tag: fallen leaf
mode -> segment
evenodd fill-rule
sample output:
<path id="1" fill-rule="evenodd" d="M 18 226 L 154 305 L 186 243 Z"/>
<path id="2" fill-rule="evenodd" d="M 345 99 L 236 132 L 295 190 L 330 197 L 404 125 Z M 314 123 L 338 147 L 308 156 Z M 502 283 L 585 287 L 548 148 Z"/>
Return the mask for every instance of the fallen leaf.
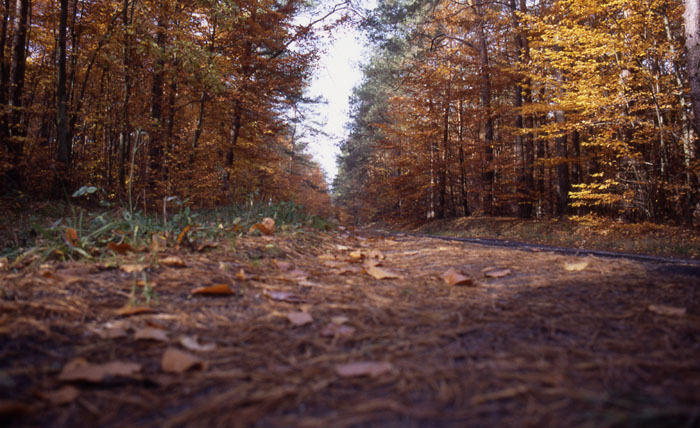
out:
<path id="1" fill-rule="evenodd" d="M 164 353 L 161 360 L 161 367 L 164 372 L 173 373 L 181 373 L 194 368 L 204 370 L 206 366 L 203 360 L 202 360 L 196 356 L 174 348 L 167 348 Z"/>
<path id="2" fill-rule="evenodd" d="M 242 281 L 245 281 L 247 278 L 245 271 L 241 268 L 237 274 L 234 276 L 238 279 Z"/>
<path id="3" fill-rule="evenodd" d="M 511 269 L 505 268 L 498 268 L 494 269 L 490 269 L 484 272 L 484 276 L 488 278 L 502 278 L 511 274 L 512 273 Z"/>
<path id="4" fill-rule="evenodd" d="M 263 234 L 268 235 L 273 235 L 275 230 L 275 221 L 271 218 L 264 218 L 262 222 L 255 224 L 250 228 L 249 233 L 253 234 L 252 233 L 257 230 Z"/>
<path id="5" fill-rule="evenodd" d="M 220 245 L 218 243 L 210 241 L 206 241 L 208 242 L 203 242 L 197 245 L 195 249 L 199 252 L 204 252 L 205 250 L 210 249 L 216 248 Z"/>
<path id="6" fill-rule="evenodd" d="M 212 286 L 196 288 L 197 289 L 192 290 L 191 294 L 214 295 L 224 296 L 225 295 L 232 295 L 236 293 L 231 289 L 229 285 L 225 284 L 218 284 Z"/>
<path id="7" fill-rule="evenodd" d="M 13 415 L 26 414 L 31 412 L 32 408 L 28 405 L 18 401 L 8 400 L 0 400 L 0 415 Z"/>
<path id="8" fill-rule="evenodd" d="M 335 273 L 339 275 L 352 274 L 358 274 L 363 272 L 363 268 L 362 267 L 354 266 L 346 266 L 335 270 Z"/>
<path id="9" fill-rule="evenodd" d="M 375 377 L 393 370 L 393 365 L 388 362 L 366 361 L 364 362 L 357 362 L 344 364 L 336 366 L 335 370 L 338 375 L 345 378 L 350 377 L 368 376 Z"/>
<path id="10" fill-rule="evenodd" d="M 9 259 L 6 257 L 1 257 L 0 260 L 0 270 L 7 270 L 7 269 L 9 266 Z"/>
<path id="11" fill-rule="evenodd" d="M 491 401 L 514 397 L 529 392 L 530 388 L 525 385 L 521 385 L 512 387 L 490 393 L 475 395 L 471 400 L 472 404 L 476 405 Z"/>
<path id="12" fill-rule="evenodd" d="M 371 250 L 368 256 L 371 259 L 384 260 L 385 258 L 385 256 L 381 251 L 374 249 L 372 250 Z"/>
<path id="13" fill-rule="evenodd" d="M 122 316 L 128 316 L 146 313 L 151 313 L 156 311 L 153 308 L 145 306 L 135 306 L 128 304 L 123 307 L 117 310 L 116 309 L 116 314 Z"/>
<path id="14" fill-rule="evenodd" d="M 129 377 L 141 371 L 142 366 L 140 364 L 120 361 L 114 361 L 103 364 L 92 364 L 83 358 L 79 357 L 68 362 L 63 368 L 57 379 L 63 381 L 85 381 L 97 383 L 102 381 L 107 377 Z"/>
<path id="15" fill-rule="evenodd" d="M 339 316 L 335 316 L 331 318 L 331 322 L 332 322 L 339 325 L 343 324 L 349 321 L 349 318 L 346 316 L 341 315 Z"/>
<path id="16" fill-rule="evenodd" d="M 357 251 L 353 251 L 348 254 L 350 258 L 358 260 L 364 258 L 365 255 L 364 254 L 362 251 L 356 250 Z"/>
<path id="17" fill-rule="evenodd" d="M 150 340 L 164 342 L 168 342 L 169 340 L 167 332 L 161 329 L 148 327 L 135 331 L 134 335 L 134 339 L 139 340 Z"/>
<path id="18" fill-rule="evenodd" d="M 292 264 L 289 262 L 280 261 L 275 259 L 273 262 L 279 270 L 286 271 L 291 269 L 292 268 Z"/>
<path id="19" fill-rule="evenodd" d="M 107 248 L 112 251 L 118 254 L 123 255 L 127 253 L 128 252 L 133 252 L 134 250 L 132 246 L 125 242 L 120 243 L 118 244 L 111 241 L 107 243 Z"/>
<path id="20" fill-rule="evenodd" d="M 364 269 L 365 273 L 366 273 L 374 278 L 379 280 L 386 279 L 395 279 L 402 278 L 398 274 L 382 269 L 376 266 L 369 266 Z"/>
<path id="21" fill-rule="evenodd" d="M 279 301 L 283 301 L 292 303 L 296 303 L 303 302 L 303 299 L 297 296 L 292 293 L 281 291 L 270 291 L 266 290 L 264 293 L 269 297 L 274 300 Z"/>
<path id="22" fill-rule="evenodd" d="M 337 323 L 332 322 L 327 325 L 323 329 L 320 334 L 325 337 L 348 337 L 352 336 L 355 332 L 355 328 Z"/>
<path id="23" fill-rule="evenodd" d="M 190 230 L 191 229 L 191 225 L 187 225 L 181 232 L 178 236 L 177 241 L 177 245 L 176 245 L 178 248 L 186 237 L 186 235 Z"/>
<path id="24" fill-rule="evenodd" d="M 120 270 L 126 273 L 139 273 L 143 271 L 146 267 L 146 265 L 142 264 L 127 264 L 119 266 Z"/>
<path id="25" fill-rule="evenodd" d="M 180 257 L 176 256 L 168 256 L 159 260 L 159 263 L 165 266 L 172 267 L 185 267 L 186 265 L 182 259 Z"/>
<path id="26" fill-rule="evenodd" d="M 65 231 L 65 239 L 67 243 L 71 246 L 75 247 L 79 246 L 79 238 L 77 232 L 74 228 L 68 227 L 67 227 Z"/>
<path id="27" fill-rule="evenodd" d="M 217 346 L 215 343 L 203 344 L 199 343 L 196 337 L 182 337 L 180 341 L 181 345 L 187 349 L 193 351 L 206 352 L 210 352 L 215 350 Z"/>
<path id="28" fill-rule="evenodd" d="M 469 286 L 474 284 L 472 280 L 469 276 L 466 276 L 452 268 L 450 268 L 440 276 L 447 284 L 451 286 L 458 285 L 465 285 Z"/>
<path id="29" fill-rule="evenodd" d="M 588 261 L 579 261 L 577 262 L 567 262 L 564 264 L 564 268 L 566 271 L 575 272 L 584 270 L 588 265 Z"/>
<path id="30" fill-rule="evenodd" d="M 70 403 L 74 401 L 78 398 L 80 392 L 77 388 L 67 385 L 57 390 L 45 392 L 41 392 L 38 394 L 41 398 L 50 402 L 55 405 L 61 405 Z"/>
<path id="31" fill-rule="evenodd" d="M 156 253 L 166 248 L 167 246 L 167 239 L 161 234 L 157 234 L 157 233 L 152 235 L 151 242 L 149 246 L 151 251 Z"/>
<path id="32" fill-rule="evenodd" d="M 340 268 L 348 266 L 348 263 L 343 261 L 337 261 L 334 260 L 330 261 L 322 261 L 322 264 L 327 267 L 332 268 Z"/>
<path id="33" fill-rule="evenodd" d="M 291 312 L 286 315 L 288 319 L 294 326 L 302 326 L 313 322 L 311 315 L 305 312 Z"/>
<path id="34" fill-rule="evenodd" d="M 685 316 L 687 312 L 686 308 L 679 307 L 675 307 L 664 305 L 655 305 L 653 304 L 648 306 L 648 310 L 654 313 L 661 315 L 675 317 L 680 317 Z"/>
<path id="35" fill-rule="evenodd" d="M 338 260 L 338 259 L 335 255 L 331 254 L 323 254 L 316 257 L 320 260 L 333 261 Z"/>
<path id="36" fill-rule="evenodd" d="M 103 339 L 112 339 L 124 337 L 127 335 L 126 327 L 121 323 L 108 323 L 101 327 L 89 327 L 90 332 L 91 331 Z"/>
<path id="37" fill-rule="evenodd" d="M 344 245 L 337 245 L 336 247 L 338 251 L 348 251 L 349 249 L 350 248 Z"/>

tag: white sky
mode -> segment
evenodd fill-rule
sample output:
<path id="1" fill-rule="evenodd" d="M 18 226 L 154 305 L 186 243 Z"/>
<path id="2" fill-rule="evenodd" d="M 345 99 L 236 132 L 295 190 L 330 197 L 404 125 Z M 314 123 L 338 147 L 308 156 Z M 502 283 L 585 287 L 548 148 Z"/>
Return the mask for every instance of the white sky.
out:
<path id="1" fill-rule="evenodd" d="M 363 60 L 369 55 L 364 47 L 364 38 L 360 33 L 350 26 L 337 29 L 334 33 L 332 38 L 326 38 L 327 47 L 326 52 L 320 60 L 313 80 L 307 94 L 312 97 L 321 97 L 328 102 L 313 107 L 313 113 L 309 115 L 308 119 L 323 124 L 323 134 L 308 138 L 310 152 L 321 165 L 326 174 L 327 181 L 331 182 L 337 173 L 336 157 L 340 152 L 338 144 L 345 139 L 347 133 L 344 128 L 349 119 L 349 99 L 353 88 L 360 83 L 362 76 L 360 69 Z M 365 7 L 375 5 L 375 0 L 363 0 L 359 2 Z"/>

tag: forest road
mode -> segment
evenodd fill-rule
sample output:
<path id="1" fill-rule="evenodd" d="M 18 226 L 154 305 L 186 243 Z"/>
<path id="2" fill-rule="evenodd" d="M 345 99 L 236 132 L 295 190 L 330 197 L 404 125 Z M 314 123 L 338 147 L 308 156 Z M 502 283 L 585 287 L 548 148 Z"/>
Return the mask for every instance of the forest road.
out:
<path id="1" fill-rule="evenodd" d="M 358 230 L 326 233 L 311 231 L 269 236 L 245 236 L 200 252 L 169 249 L 160 254 L 124 256 L 117 265 L 82 262 L 54 263 L 35 271 L 0 272 L 0 420 L 10 426 L 199 427 L 203 426 L 262 427 L 503 427 L 580 426 L 600 427 L 699 426 L 700 418 L 700 282 L 695 265 L 564 253 Z M 78 357 L 90 363 L 92 371 L 124 363 L 136 371 L 89 378 L 65 374 Z M 146 306 L 132 269 L 142 263 L 158 300 Z M 194 359 L 181 370 L 166 363 L 174 348 Z M 134 288 L 143 311 L 121 311 Z M 212 285 L 225 292 L 220 295 L 202 294 L 199 290 Z M 196 338 L 199 348 L 183 338 Z"/>

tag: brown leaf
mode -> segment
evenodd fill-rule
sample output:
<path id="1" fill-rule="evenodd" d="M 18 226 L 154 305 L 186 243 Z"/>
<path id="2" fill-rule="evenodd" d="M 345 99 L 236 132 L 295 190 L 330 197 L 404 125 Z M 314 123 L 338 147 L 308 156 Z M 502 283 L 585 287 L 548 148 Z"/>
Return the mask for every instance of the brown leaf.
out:
<path id="1" fill-rule="evenodd" d="M 75 247 L 79 246 L 79 238 L 77 232 L 74 228 L 68 227 L 67 227 L 65 231 L 65 239 L 67 243 L 71 246 Z"/>
<path id="2" fill-rule="evenodd" d="M 320 260 L 331 261 L 339 260 L 338 259 L 334 254 L 330 254 L 329 253 L 325 254 L 322 254 L 316 257 Z"/>
<path id="3" fill-rule="evenodd" d="M 440 276 L 444 281 L 447 284 L 451 286 L 460 285 L 470 286 L 474 284 L 471 278 L 457 271 L 453 268 L 450 268 Z"/>
<path id="4" fill-rule="evenodd" d="M 0 399 L 0 415 L 14 415 L 27 414 L 31 412 L 32 408 L 28 405 L 18 401 L 8 400 L 4 400 Z"/>
<path id="5" fill-rule="evenodd" d="M 396 279 L 401 278 L 399 275 L 394 273 L 387 270 L 382 269 L 376 266 L 369 266 L 364 269 L 365 273 L 366 273 L 374 278 L 379 280 L 386 279 Z"/>
<path id="6" fill-rule="evenodd" d="M 362 251 L 356 250 L 354 251 L 353 251 L 348 254 L 350 258 L 357 260 L 359 260 L 365 257 L 365 255 Z"/>
<path id="7" fill-rule="evenodd" d="M 337 250 L 340 251 L 348 251 L 349 249 L 350 248 L 344 245 L 336 245 Z"/>
<path id="8" fill-rule="evenodd" d="M 357 362 L 344 364 L 336 366 L 336 373 L 341 377 L 347 378 L 348 377 L 355 377 L 366 376 L 375 377 L 393 370 L 393 365 L 389 362 L 367 361 L 363 362 Z"/>
<path id="9" fill-rule="evenodd" d="M 295 326 L 302 326 L 313 322 L 311 315 L 305 312 L 290 312 L 287 316 L 288 320 Z"/>
<path id="10" fill-rule="evenodd" d="M 128 304 L 123 307 L 117 310 L 116 309 L 116 314 L 122 316 L 128 316 L 140 314 L 156 312 L 153 308 L 145 306 L 135 306 Z"/>
<path id="11" fill-rule="evenodd" d="M 331 318 L 332 323 L 340 325 L 345 323 L 349 321 L 349 319 L 348 317 L 343 315 L 338 315 L 340 316 L 335 316 Z"/>
<path id="12" fill-rule="evenodd" d="M 216 242 L 208 241 L 207 242 L 203 242 L 198 244 L 196 247 L 196 251 L 201 252 L 203 252 L 208 249 L 213 249 L 218 247 L 220 245 Z"/>
<path id="13" fill-rule="evenodd" d="M 146 267 L 146 265 L 142 264 L 127 264 L 119 266 L 120 270 L 126 273 L 139 273 L 143 271 Z"/>
<path id="14" fill-rule="evenodd" d="M 167 239 L 161 234 L 156 233 L 152 235 L 151 242 L 149 247 L 152 252 L 156 253 L 166 248 L 167 246 Z"/>
<path id="15" fill-rule="evenodd" d="M 511 274 L 512 273 L 511 269 L 505 268 L 494 268 L 488 270 L 484 272 L 484 276 L 488 278 L 502 278 Z"/>
<path id="16" fill-rule="evenodd" d="M 78 398 L 80 391 L 76 388 L 67 384 L 66 386 L 54 391 L 41 392 L 38 394 L 41 398 L 50 402 L 55 405 L 61 405 L 70 403 L 74 401 Z"/>
<path id="17" fill-rule="evenodd" d="M 525 385 L 519 385 L 490 393 L 475 395 L 471 400 L 471 404 L 476 405 L 481 404 L 486 402 L 498 400 L 515 397 L 526 393 L 530 391 L 529 387 Z"/>
<path id="18" fill-rule="evenodd" d="M 142 366 L 140 364 L 120 361 L 114 361 L 104 364 L 92 364 L 88 362 L 83 358 L 79 357 L 68 362 L 63 368 L 58 377 L 60 381 L 84 381 L 97 383 L 102 381 L 107 377 L 129 377 L 141 371 Z"/>
<path id="19" fill-rule="evenodd" d="M 160 259 L 159 262 L 161 264 L 170 267 L 185 267 L 186 265 L 182 259 L 180 257 L 176 256 L 167 256 L 167 257 Z"/>
<path id="20" fill-rule="evenodd" d="M 222 296 L 229 295 L 234 295 L 235 293 L 230 287 L 229 285 L 225 284 L 218 284 L 212 286 L 196 288 L 197 289 L 192 290 L 191 294 L 214 295 Z"/>
<path id="21" fill-rule="evenodd" d="M 89 327 L 90 332 L 91 331 L 103 339 L 112 339 L 124 337 L 127 335 L 126 324 L 121 321 L 107 323 L 101 327 Z"/>
<path id="22" fill-rule="evenodd" d="M 8 269 L 9 265 L 9 259 L 6 257 L 0 257 L 0 271 L 3 271 Z"/>
<path id="23" fill-rule="evenodd" d="M 664 305 L 657 305 L 653 304 L 648 306 L 648 311 L 661 315 L 673 317 L 680 317 L 685 316 L 687 312 L 686 308 L 679 307 L 675 307 Z"/>
<path id="24" fill-rule="evenodd" d="M 196 337 L 182 337 L 180 341 L 181 345 L 187 349 L 193 351 L 206 352 L 210 352 L 215 350 L 217 346 L 215 343 L 203 344 L 199 343 Z"/>
<path id="25" fill-rule="evenodd" d="M 245 271 L 241 268 L 237 274 L 234 276 L 238 279 L 242 281 L 245 281 L 247 278 Z"/>
<path id="26" fill-rule="evenodd" d="M 275 221 L 271 218 L 264 218 L 262 222 L 255 224 L 250 228 L 249 233 L 253 233 L 256 229 L 263 234 L 268 235 L 273 235 L 275 231 Z"/>
<path id="27" fill-rule="evenodd" d="M 173 373 L 182 373 L 188 370 L 195 368 L 203 370 L 206 368 L 205 362 L 196 356 L 174 348 L 167 348 L 164 353 L 161 360 L 161 367 L 164 372 Z"/>
<path id="28" fill-rule="evenodd" d="M 179 248 L 181 244 L 186 237 L 186 235 L 191 229 L 191 225 L 187 225 L 181 232 L 178 236 L 177 241 L 177 245 L 175 246 Z"/>
<path id="29" fill-rule="evenodd" d="M 584 270 L 588 265 L 588 261 L 580 261 L 576 262 L 566 262 L 564 265 L 564 269 L 567 271 L 573 272 L 580 271 Z"/>
<path id="30" fill-rule="evenodd" d="M 385 259 L 385 255 L 379 250 L 374 249 L 372 250 L 371 250 L 368 256 L 371 259 L 383 260 Z"/>
<path id="31" fill-rule="evenodd" d="M 292 264 L 290 262 L 280 261 L 275 259 L 273 262 L 279 270 L 286 271 L 291 269 L 292 268 Z"/>
<path id="32" fill-rule="evenodd" d="M 343 261 L 337 261 L 333 260 L 335 261 L 322 261 L 322 264 L 327 267 L 332 268 L 342 268 L 348 266 L 348 263 Z"/>
<path id="33" fill-rule="evenodd" d="M 281 291 L 272 291 L 266 290 L 264 293 L 273 300 L 279 301 L 283 301 L 292 303 L 296 303 L 303 302 L 303 299 L 297 296 L 292 293 Z"/>
<path id="34" fill-rule="evenodd" d="M 134 339 L 139 340 L 150 340 L 162 342 L 168 342 L 169 340 L 167 332 L 161 329 L 149 327 L 145 327 L 135 331 L 134 335 Z"/>
<path id="35" fill-rule="evenodd" d="M 355 328 L 333 322 L 326 325 L 320 334 L 325 337 L 348 337 L 352 336 L 355 332 Z"/>
<path id="36" fill-rule="evenodd" d="M 120 243 L 118 244 L 111 241 L 107 243 L 107 248 L 112 251 L 118 254 L 123 255 L 127 253 L 128 252 L 134 252 L 134 250 L 132 246 L 125 242 Z"/>

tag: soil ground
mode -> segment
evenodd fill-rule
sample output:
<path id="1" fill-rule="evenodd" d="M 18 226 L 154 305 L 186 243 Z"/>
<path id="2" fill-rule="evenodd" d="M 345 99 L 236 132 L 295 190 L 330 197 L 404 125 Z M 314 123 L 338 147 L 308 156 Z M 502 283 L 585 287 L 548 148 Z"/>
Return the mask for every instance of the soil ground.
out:
<path id="1" fill-rule="evenodd" d="M 630 260 L 586 257 L 358 231 L 323 233 L 309 231 L 265 237 L 246 237 L 199 252 L 168 249 L 159 253 L 133 253 L 98 265 L 79 262 L 45 264 L 38 270 L 0 271 L 0 420 L 10 426 L 174 427 L 179 426 L 341 427 L 354 426 L 423 427 L 519 427 L 562 426 L 678 427 L 700 426 L 700 279 L 695 268 Z M 142 266 L 158 297 L 150 312 L 121 316 L 117 311 L 129 301 L 137 276 L 131 266 Z M 93 364 L 136 363 L 136 369 L 89 380 L 66 369 L 79 356 Z M 178 349 L 195 358 L 192 369 L 174 368 L 163 362 L 167 350 Z M 224 296 L 192 294 L 193 288 L 226 283 L 235 294 Z M 472 279 L 472 285 L 449 285 L 439 276 L 452 267 Z M 196 336 L 199 345 L 216 345 L 214 350 L 188 350 L 179 340 Z M 138 339 L 148 326 L 161 332 L 157 340 Z M 166 257 L 176 255 L 184 262 L 178 267 Z"/>

